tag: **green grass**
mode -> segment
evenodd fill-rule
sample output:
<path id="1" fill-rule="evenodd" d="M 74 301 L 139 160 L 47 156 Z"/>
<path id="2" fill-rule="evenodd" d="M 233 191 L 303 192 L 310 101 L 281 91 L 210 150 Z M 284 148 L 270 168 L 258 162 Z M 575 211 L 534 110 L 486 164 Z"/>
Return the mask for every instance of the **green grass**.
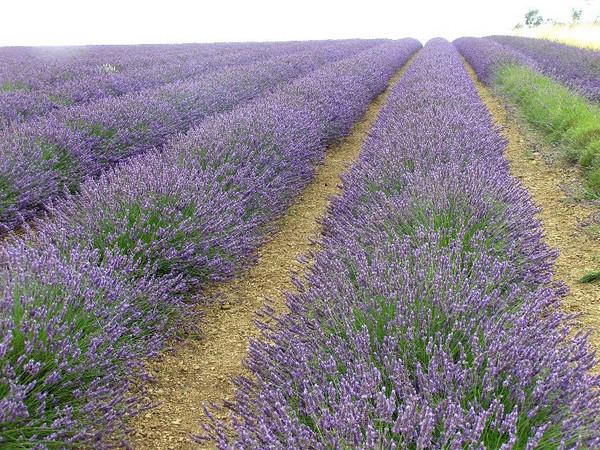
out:
<path id="1" fill-rule="evenodd" d="M 586 186 L 594 196 L 600 195 L 600 106 L 593 103 L 552 79 L 523 66 L 509 65 L 501 68 L 496 75 L 496 89 L 516 105 L 527 121 L 544 134 L 550 143 L 557 144 L 566 160 L 582 167 Z"/>
<path id="2" fill-rule="evenodd" d="M 585 283 L 592 283 L 600 280 L 600 271 L 591 271 L 593 272 L 589 272 L 580 279 L 580 282 Z"/>
<path id="3" fill-rule="evenodd" d="M 550 142 L 557 145 L 566 160 L 582 169 L 586 187 L 590 196 L 597 198 L 600 194 L 600 105 L 595 104 L 556 81 L 525 67 L 516 65 L 508 65 L 501 68 L 496 75 L 495 85 L 498 91 L 516 105 L 523 116 L 533 127 L 542 132 Z M 579 281 L 583 283 L 591 283 L 600 280 L 600 271 L 586 273 Z"/>

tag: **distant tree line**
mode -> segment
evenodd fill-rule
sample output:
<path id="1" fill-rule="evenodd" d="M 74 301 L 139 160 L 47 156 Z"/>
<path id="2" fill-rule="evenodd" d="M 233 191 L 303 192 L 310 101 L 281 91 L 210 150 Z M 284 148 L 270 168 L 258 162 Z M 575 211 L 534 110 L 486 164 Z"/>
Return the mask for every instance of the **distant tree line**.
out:
<path id="1" fill-rule="evenodd" d="M 543 24 L 564 25 L 581 23 L 583 13 L 583 9 L 571 8 L 571 21 L 567 23 L 551 18 L 544 18 L 539 9 L 531 9 L 526 12 L 524 16 L 524 22 L 520 22 L 515 25 L 514 29 L 520 29 L 525 27 L 530 28 L 534 28 Z M 600 14 L 592 21 L 594 23 L 600 24 Z M 586 3 L 591 4 L 591 0 Z"/>

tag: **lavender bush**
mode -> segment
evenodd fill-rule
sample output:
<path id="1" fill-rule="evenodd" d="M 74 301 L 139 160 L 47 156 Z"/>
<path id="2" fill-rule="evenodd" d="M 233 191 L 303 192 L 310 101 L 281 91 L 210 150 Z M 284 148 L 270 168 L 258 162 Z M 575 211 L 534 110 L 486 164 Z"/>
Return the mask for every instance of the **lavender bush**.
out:
<path id="1" fill-rule="evenodd" d="M 229 277 L 253 260 L 257 247 L 272 228 L 271 220 L 281 213 L 313 175 L 313 165 L 321 160 L 328 144 L 345 134 L 366 109 L 371 99 L 383 90 L 389 77 L 421 46 L 416 40 L 391 41 L 328 65 L 253 102 L 207 120 L 163 149 L 140 155 L 83 184 L 80 194 L 70 196 L 52 209 L 52 219 L 34 224 L 36 229 L 6 243 L 0 253 L 0 285 L 5 289 L 0 339 L 0 403 L 7 411 L 0 422 L 0 443 L 28 449 L 37 445 L 59 448 L 73 443 L 100 448 L 114 444 L 115 432 L 123 428 L 123 419 L 140 408 L 126 396 L 127 381 L 138 374 L 140 358 L 155 351 L 176 326 L 171 326 L 186 309 L 180 300 L 190 286 Z"/>
<path id="2" fill-rule="evenodd" d="M 543 73 L 556 79 L 593 101 L 600 101 L 600 51 L 576 47 L 548 40 L 513 36 L 490 36 L 495 41 L 513 48 L 536 61 L 540 69 Z"/>
<path id="3" fill-rule="evenodd" d="M 65 190 L 76 191 L 84 177 L 97 175 L 120 160 L 162 145 L 172 136 L 188 129 L 210 115 L 228 110 L 241 103 L 252 99 L 273 88 L 280 83 L 294 79 L 323 65 L 353 54 L 367 47 L 372 46 L 374 42 L 350 41 L 339 44 L 317 45 L 315 49 L 271 58 L 265 61 L 216 71 L 199 79 L 174 83 L 154 89 L 57 111 L 44 117 L 10 129 L 0 134 L 0 209 L 0 231 L 13 229 L 40 210 L 45 202 L 63 194 Z"/>
<path id="4" fill-rule="evenodd" d="M 141 374 L 139 355 L 150 355 L 157 350 L 176 324 L 174 315 L 186 308 L 173 293 L 179 289 L 177 280 L 156 280 L 149 277 L 138 277 L 134 284 L 126 274 L 135 269 L 126 258 L 112 256 L 109 266 L 102 264 L 96 251 L 74 247 L 63 254 L 53 245 L 32 247 L 23 242 L 15 242 L 0 252 L 0 445 L 9 448 L 63 448 L 75 442 L 86 442 L 101 446 L 108 436 L 117 440 L 123 433 L 123 417 L 136 411 L 141 405 L 134 404 L 129 392 L 132 378 Z"/>
<path id="5" fill-rule="evenodd" d="M 434 39 L 425 46 L 393 91 L 365 145 L 358 161 L 343 180 L 344 194 L 335 200 L 325 221 L 322 245 L 306 283 L 297 282 L 299 293 L 288 296 L 289 313 L 264 324 L 265 339 L 252 343 L 248 363 L 253 377 L 239 379 L 235 403 L 229 404 L 236 436 L 232 439 L 218 420 L 206 431 L 219 448 L 335 448 L 470 449 L 597 448 L 600 444 L 600 380 L 588 372 L 595 362 L 582 333 L 571 337 L 568 321 L 558 307 L 563 288 L 551 283 L 551 265 L 555 255 L 543 244 L 541 226 L 534 217 L 535 209 L 525 190 L 511 177 L 502 154 L 505 144 L 480 100 L 457 51 L 445 40 Z"/>

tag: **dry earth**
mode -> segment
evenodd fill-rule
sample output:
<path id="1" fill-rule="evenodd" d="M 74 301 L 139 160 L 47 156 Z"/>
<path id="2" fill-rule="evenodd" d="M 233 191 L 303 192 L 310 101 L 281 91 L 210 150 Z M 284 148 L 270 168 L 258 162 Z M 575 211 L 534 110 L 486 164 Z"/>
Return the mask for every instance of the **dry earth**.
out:
<path id="1" fill-rule="evenodd" d="M 283 292 L 293 290 L 291 271 L 300 274 L 307 267 L 298 262 L 298 258 L 315 250 L 321 229 L 319 220 L 326 212 L 330 197 L 339 193 L 340 176 L 356 160 L 363 143 L 381 108 L 385 103 L 393 85 L 399 80 L 412 59 L 389 81 L 387 89 L 372 102 L 362 120 L 353 127 L 349 136 L 329 149 L 322 165 L 317 168 L 315 177 L 284 216 L 278 222 L 278 232 L 259 251 L 259 261 L 245 275 L 215 287 L 210 292 L 224 300 L 206 311 L 202 338 L 190 339 L 176 345 L 174 351 L 164 354 L 160 359 L 148 362 L 149 370 L 156 380 L 149 388 L 149 400 L 160 405 L 133 420 L 134 434 L 130 442 L 137 449 L 179 449 L 204 448 L 189 439 L 192 434 L 199 433 L 206 418 L 202 405 L 221 402 L 234 396 L 232 380 L 246 372 L 243 366 L 249 340 L 260 336 L 254 320 L 266 301 L 279 312 L 285 311 Z"/>
<path id="2" fill-rule="evenodd" d="M 555 265 L 555 279 L 564 281 L 569 286 L 569 293 L 563 301 L 564 308 L 569 312 L 579 314 L 578 323 L 591 332 L 590 341 L 596 350 L 600 350 L 600 283 L 592 284 L 579 283 L 579 279 L 586 273 L 600 268 L 600 241 L 592 238 L 583 231 L 582 225 L 589 222 L 591 217 L 597 213 L 597 208 L 574 199 L 562 187 L 579 185 L 578 175 L 575 171 L 563 169 L 546 161 L 540 152 L 530 151 L 541 146 L 538 139 L 534 145 L 529 142 L 530 136 L 517 118 L 508 113 L 502 101 L 477 79 L 472 67 L 466 66 L 474 81 L 481 98 L 489 110 L 493 119 L 501 128 L 502 132 L 508 143 L 505 155 L 509 162 L 511 173 L 521 181 L 541 210 L 538 216 L 543 224 L 547 244 L 558 249 L 560 253 Z"/>

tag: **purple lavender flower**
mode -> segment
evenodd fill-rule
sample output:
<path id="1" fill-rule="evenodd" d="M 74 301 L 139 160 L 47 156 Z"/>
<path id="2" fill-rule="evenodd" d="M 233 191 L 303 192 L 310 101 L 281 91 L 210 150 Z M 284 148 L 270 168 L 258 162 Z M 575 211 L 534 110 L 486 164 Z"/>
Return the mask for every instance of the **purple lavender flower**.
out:
<path id="1" fill-rule="evenodd" d="M 541 226 L 534 216 L 536 211 L 525 189 L 510 176 L 502 152 L 505 145 L 475 89 L 454 46 L 441 39 L 433 39 L 421 51 L 393 91 L 368 138 L 359 159 L 343 180 L 344 193 L 335 199 L 324 223 L 322 247 L 309 271 L 307 282 L 298 282 L 299 292 L 288 296 L 289 313 L 262 327 L 266 338 L 252 343 L 247 363 L 253 377 L 239 379 L 236 401 L 229 406 L 236 436 L 231 438 L 217 419 L 207 429 L 208 435 L 221 449 L 244 448 L 452 448 L 594 448 L 600 446 L 600 379 L 588 371 L 596 363 L 583 334 L 572 336 L 567 319 L 558 306 L 565 289 L 551 282 L 551 265 L 556 255 L 543 243 Z"/>
<path id="2" fill-rule="evenodd" d="M 0 91 L 0 128 L 5 128 L 12 123 L 21 122 L 57 109 L 157 87 L 164 84 L 198 78 L 211 72 L 239 65 L 253 63 L 275 56 L 310 50 L 326 46 L 333 50 L 340 49 L 346 45 L 367 47 L 375 44 L 379 41 L 355 41 L 337 42 L 334 47 L 326 41 L 244 45 L 240 44 L 209 47 L 198 45 L 169 46 L 123 47 L 111 52 L 102 51 L 102 47 L 96 47 L 83 54 L 68 54 L 72 59 L 61 58 L 48 67 L 48 62 L 35 64 L 23 64 L 25 56 L 6 68 L 9 73 L 0 73 L 0 79 L 4 76 L 5 80 L 0 82 L 3 87 Z M 50 78 L 52 71 L 58 71 Z"/>
<path id="3" fill-rule="evenodd" d="M 117 438 L 123 425 L 123 415 L 134 412 L 143 405 L 133 406 L 129 391 L 131 378 L 141 374 L 140 355 L 154 353 L 173 330 L 175 314 L 186 308 L 174 294 L 180 287 L 177 279 L 157 281 L 150 277 L 139 277 L 135 283 L 126 275 L 135 269 L 126 258 L 115 256 L 106 264 L 99 261 L 97 251 L 81 248 L 73 248 L 63 253 L 53 245 L 30 246 L 21 241 L 13 243 L 0 251 L 0 427 L 0 446 L 33 447 L 35 443 L 42 444 L 98 441 L 98 446 L 112 435 Z"/>
<path id="4" fill-rule="evenodd" d="M 123 426 L 124 419 L 141 407 L 126 395 L 129 381 L 140 374 L 140 359 L 159 350 L 164 339 L 179 328 L 178 318 L 188 310 L 179 297 L 184 297 L 190 285 L 204 286 L 207 281 L 228 278 L 249 264 L 272 228 L 272 222 L 311 179 L 315 165 L 323 156 L 328 144 L 346 134 L 390 78 L 421 45 L 416 40 L 390 41 L 328 65 L 229 112 L 214 116 L 161 149 L 139 155 L 82 184 L 81 191 L 50 207 L 52 217 L 35 223 L 35 229 L 5 243 L 0 258 L 0 285 L 3 290 L 0 313 L 0 403 L 4 416 L 0 416 L 0 444 L 34 446 L 36 442 L 58 446 L 63 442 L 99 447 L 108 446 Z"/>
<path id="5" fill-rule="evenodd" d="M 65 190 L 76 191 L 84 178 L 98 175 L 105 169 L 126 158 L 164 145 L 170 137 L 187 130 L 211 115 L 231 109 L 237 105 L 258 97 L 278 85 L 308 73 L 325 64 L 354 54 L 377 43 L 372 41 L 345 41 L 338 45 L 331 43 L 318 43 L 308 50 L 275 56 L 261 62 L 225 68 L 196 79 L 185 80 L 115 98 L 105 98 L 93 103 L 61 109 L 38 119 L 8 129 L 0 134 L 0 229 L 12 230 L 37 213 L 46 202 L 63 194 Z"/>

